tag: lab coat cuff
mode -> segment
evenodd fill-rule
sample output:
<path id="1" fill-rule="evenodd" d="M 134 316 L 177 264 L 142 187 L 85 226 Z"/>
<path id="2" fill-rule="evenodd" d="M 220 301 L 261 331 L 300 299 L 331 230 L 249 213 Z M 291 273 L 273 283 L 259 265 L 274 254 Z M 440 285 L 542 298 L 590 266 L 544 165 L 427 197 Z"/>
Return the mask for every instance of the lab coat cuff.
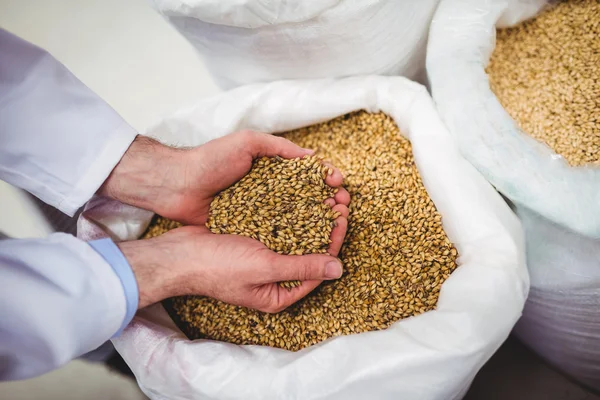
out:
<path id="1" fill-rule="evenodd" d="M 123 254 L 114 242 L 108 238 L 94 240 L 87 243 L 107 261 L 121 281 L 126 300 L 126 314 L 122 324 L 113 337 L 117 337 L 132 320 L 137 310 L 139 301 L 139 292 L 135 276 L 131 267 Z"/>
<path id="2" fill-rule="evenodd" d="M 60 201 L 57 208 L 67 214 L 72 216 L 81 206 L 91 198 L 105 181 L 126 152 L 137 135 L 137 131 L 123 121 L 115 129 L 110 132 L 110 138 L 95 160 L 87 170 L 81 177 L 71 193 Z"/>

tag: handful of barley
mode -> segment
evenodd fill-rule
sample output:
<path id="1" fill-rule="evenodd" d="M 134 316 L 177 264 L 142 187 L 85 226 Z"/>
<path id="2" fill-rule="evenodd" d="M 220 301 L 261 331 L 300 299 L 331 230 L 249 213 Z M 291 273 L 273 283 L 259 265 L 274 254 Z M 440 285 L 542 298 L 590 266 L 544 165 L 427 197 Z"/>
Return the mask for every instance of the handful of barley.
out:
<path id="1" fill-rule="evenodd" d="M 217 195 L 210 204 L 209 217 L 206 225 L 214 234 L 232 234 L 246 236 L 259 241 L 275 252 L 287 255 L 299 255 L 321 253 L 326 253 L 331 242 L 330 237 L 338 214 L 324 201 L 333 197 L 338 190 L 325 184 L 325 179 L 332 170 L 322 163 L 322 159 L 314 156 L 305 156 L 304 158 L 286 159 L 279 157 L 270 158 L 264 157 L 255 161 L 249 173 L 240 180 Z M 167 230 L 177 228 L 180 224 L 159 217 L 146 233 L 145 238 L 154 237 Z M 301 284 L 300 281 L 279 282 L 281 286 L 290 289 Z"/>
<path id="2" fill-rule="evenodd" d="M 333 197 L 337 190 L 326 185 L 324 181 L 330 169 L 321 163 L 321 158 L 308 156 L 301 159 L 265 158 L 258 159 L 249 173 L 239 181 L 219 194 L 211 203 L 207 227 L 215 234 L 235 234 L 249 237 L 258 240 L 277 253 L 289 255 L 298 255 L 320 253 L 327 253 L 334 221 L 340 215 L 323 202 Z M 280 282 L 283 287 L 290 288 L 300 285 L 299 281 Z"/>

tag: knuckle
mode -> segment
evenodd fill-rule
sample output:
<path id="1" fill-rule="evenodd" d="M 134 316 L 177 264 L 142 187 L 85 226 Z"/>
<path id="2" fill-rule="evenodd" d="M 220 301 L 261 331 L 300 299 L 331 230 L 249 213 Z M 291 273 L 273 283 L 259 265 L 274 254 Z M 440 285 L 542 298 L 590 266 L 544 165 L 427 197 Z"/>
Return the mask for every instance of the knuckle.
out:
<path id="1" fill-rule="evenodd" d="M 314 279 L 313 278 L 318 275 L 319 271 L 319 265 L 315 264 L 309 260 L 304 260 L 299 264 L 298 273 L 298 279 L 302 281 Z"/>

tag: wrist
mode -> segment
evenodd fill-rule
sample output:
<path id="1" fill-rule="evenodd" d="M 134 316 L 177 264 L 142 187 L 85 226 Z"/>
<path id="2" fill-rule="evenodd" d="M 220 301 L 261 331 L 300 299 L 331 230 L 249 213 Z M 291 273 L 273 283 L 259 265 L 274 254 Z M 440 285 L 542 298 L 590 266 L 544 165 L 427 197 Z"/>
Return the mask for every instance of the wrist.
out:
<path id="1" fill-rule="evenodd" d="M 113 170 L 110 175 L 97 192 L 100 194 L 134 206 L 160 213 L 164 210 L 163 204 L 169 204 L 169 197 L 177 193 L 176 182 L 181 173 L 179 160 L 181 155 L 185 150 L 173 148 L 162 144 L 154 139 L 138 135 L 122 158 Z"/>
<path id="2" fill-rule="evenodd" d="M 132 269 L 124 255 L 113 241 L 107 238 L 89 241 L 88 243 L 110 266 L 121 282 L 125 297 L 126 309 L 125 317 L 121 326 L 115 335 L 118 335 L 126 327 L 133 318 L 138 309 L 139 299 L 139 292 L 135 276 Z"/>
<path id="3" fill-rule="evenodd" d="M 142 308 L 161 301 L 167 298 L 179 295 L 180 290 L 183 278 L 181 273 L 175 266 L 172 257 L 172 253 L 176 252 L 177 245 L 171 244 L 165 244 L 161 238 L 142 240 L 123 242 L 117 244 L 130 266 L 136 279 L 139 295 L 139 303 L 138 308 Z"/>

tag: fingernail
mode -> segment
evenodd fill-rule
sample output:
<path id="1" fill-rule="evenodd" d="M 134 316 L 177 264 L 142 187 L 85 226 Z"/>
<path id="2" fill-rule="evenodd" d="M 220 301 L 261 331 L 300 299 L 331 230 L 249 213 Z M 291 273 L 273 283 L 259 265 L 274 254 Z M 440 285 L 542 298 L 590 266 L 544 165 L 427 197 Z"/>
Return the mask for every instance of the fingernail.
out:
<path id="1" fill-rule="evenodd" d="M 337 279 L 341 277 L 342 273 L 342 266 L 340 262 L 336 260 L 337 261 L 331 261 L 326 264 L 325 277 L 329 279 Z"/>
<path id="2" fill-rule="evenodd" d="M 302 149 L 304 150 L 310 154 L 311 154 L 311 155 L 315 153 L 316 152 L 312 149 L 304 148 Z"/>

